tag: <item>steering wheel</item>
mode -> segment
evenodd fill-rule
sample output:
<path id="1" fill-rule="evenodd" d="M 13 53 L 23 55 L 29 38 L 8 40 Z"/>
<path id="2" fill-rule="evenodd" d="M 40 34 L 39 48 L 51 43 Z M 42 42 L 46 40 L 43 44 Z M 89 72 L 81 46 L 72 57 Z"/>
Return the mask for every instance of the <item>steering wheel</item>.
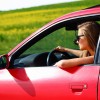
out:
<path id="1" fill-rule="evenodd" d="M 68 59 L 77 58 L 77 56 L 71 53 L 67 52 L 57 51 L 58 50 L 53 50 L 50 52 L 49 53 L 47 57 L 47 66 L 51 66 L 58 61 L 62 59 Z"/>

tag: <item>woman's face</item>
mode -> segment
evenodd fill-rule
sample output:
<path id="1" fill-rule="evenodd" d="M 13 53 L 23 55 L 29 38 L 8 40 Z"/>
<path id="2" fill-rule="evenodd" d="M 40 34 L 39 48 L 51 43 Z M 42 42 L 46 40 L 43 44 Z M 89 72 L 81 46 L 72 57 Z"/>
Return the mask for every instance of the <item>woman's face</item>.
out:
<path id="1" fill-rule="evenodd" d="M 77 42 L 79 46 L 80 50 L 89 50 L 90 48 L 86 37 L 83 33 L 83 31 L 84 30 L 80 29 L 78 31 L 79 40 Z"/>

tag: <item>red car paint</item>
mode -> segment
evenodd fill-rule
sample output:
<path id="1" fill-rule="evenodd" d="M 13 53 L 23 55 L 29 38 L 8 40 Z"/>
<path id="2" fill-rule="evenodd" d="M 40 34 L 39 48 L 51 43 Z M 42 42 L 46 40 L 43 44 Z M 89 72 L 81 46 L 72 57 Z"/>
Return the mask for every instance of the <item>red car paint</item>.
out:
<path id="1" fill-rule="evenodd" d="M 98 91 L 97 90 L 98 87 L 97 86 L 99 72 L 100 66 L 87 66 L 85 67 L 77 67 L 66 70 L 58 69 L 60 68 L 54 67 L 50 68 L 50 67 L 41 68 L 41 67 L 37 69 L 38 68 L 26 68 L 16 69 L 6 70 L 0 71 L 0 98 L 3 100 L 22 100 L 20 99 L 29 100 L 67 100 L 65 99 L 72 100 L 96 100 Z M 84 73 L 85 71 L 85 75 Z"/>

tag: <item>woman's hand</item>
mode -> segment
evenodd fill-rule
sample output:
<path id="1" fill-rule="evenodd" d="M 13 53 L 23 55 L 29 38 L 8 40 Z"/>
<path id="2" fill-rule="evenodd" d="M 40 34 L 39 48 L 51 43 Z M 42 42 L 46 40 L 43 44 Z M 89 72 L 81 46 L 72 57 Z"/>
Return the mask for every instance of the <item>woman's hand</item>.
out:
<path id="1" fill-rule="evenodd" d="M 61 60 L 57 62 L 53 65 L 58 67 L 61 68 L 62 68 L 63 64 L 63 61 Z"/>
<path id="2" fill-rule="evenodd" d="M 60 46 L 59 46 L 55 48 L 55 50 L 63 52 L 65 52 L 65 48 Z"/>
<path id="3" fill-rule="evenodd" d="M 53 65 L 58 67 L 61 68 L 67 68 L 71 67 L 70 61 L 68 60 L 61 60 L 57 62 Z"/>

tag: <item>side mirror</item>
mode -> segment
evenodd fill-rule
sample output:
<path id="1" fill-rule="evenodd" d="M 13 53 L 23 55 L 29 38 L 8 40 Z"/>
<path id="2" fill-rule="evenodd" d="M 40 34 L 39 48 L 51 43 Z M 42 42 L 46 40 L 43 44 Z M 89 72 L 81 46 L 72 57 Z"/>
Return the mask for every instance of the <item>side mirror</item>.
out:
<path id="1" fill-rule="evenodd" d="M 4 56 L 0 56 L 0 69 L 7 68 L 8 68 L 9 63 L 8 58 L 8 56 L 6 55 L 2 55 Z"/>

